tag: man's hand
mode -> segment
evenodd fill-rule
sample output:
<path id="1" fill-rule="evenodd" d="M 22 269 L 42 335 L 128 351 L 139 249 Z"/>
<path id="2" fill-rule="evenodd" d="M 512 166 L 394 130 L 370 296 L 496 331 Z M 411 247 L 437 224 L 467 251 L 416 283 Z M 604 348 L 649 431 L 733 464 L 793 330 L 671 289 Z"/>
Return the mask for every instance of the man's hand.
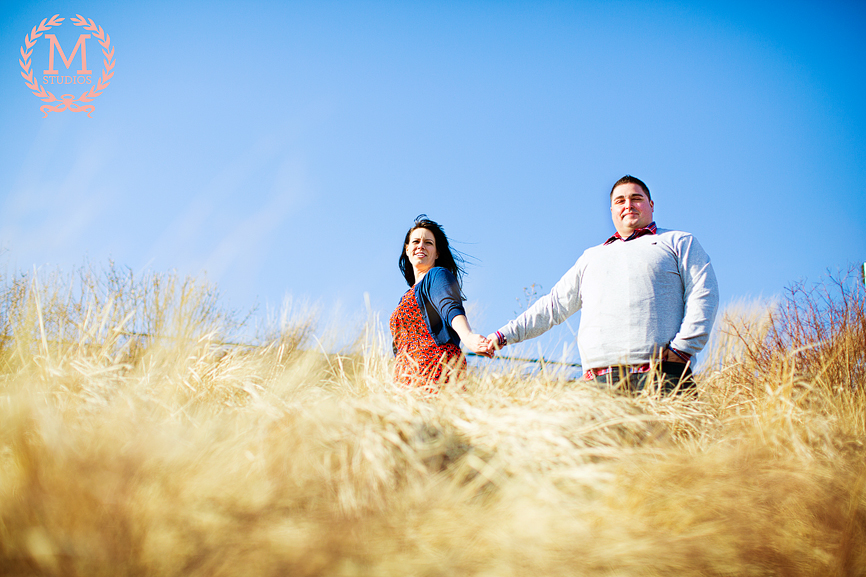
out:
<path id="1" fill-rule="evenodd" d="M 676 363 L 685 364 L 686 362 L 672 350 L 667 348 L 662 351 L 662 361 L 668 362 L 672 362 Z"/>
<path id="2" fill-rule="evenodd" d="M 490 343 L 491 351 L 496 350 L 500 350 L 501 346 L 498 337 L 496 333 L 492 333 L 487 336 L 488 343 Z"/>

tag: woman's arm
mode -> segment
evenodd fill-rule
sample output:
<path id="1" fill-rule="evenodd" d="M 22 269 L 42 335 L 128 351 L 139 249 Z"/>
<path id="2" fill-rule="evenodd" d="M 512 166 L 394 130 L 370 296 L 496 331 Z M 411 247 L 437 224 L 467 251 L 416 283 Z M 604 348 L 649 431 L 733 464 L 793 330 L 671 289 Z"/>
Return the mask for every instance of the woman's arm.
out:
<path id="1" fill-rule="evenodd" d="M 422 282 L 422 290 L 428 291 L 431 303 L 440 317 L 441 322 L 451 327 L 461 340 L 473 352 L 487 356 L 493 356 L 493 348 L 485 337 L 479 334 L 473 334 L 468 322 L 462 303 L 459 284 L 453 274 L 441 267 L 434 267 L 425 277 Z"/>
<path id="2" fill-rule="evenodd" d="M 479 334 L 472 333 L 472 331 L 465 315 L 459 315 L 454 317 L 451 323 L 451 327 L 457 332 L 461 340 L 469 349 L 475 353 L 490 357 L 494 356 L 491 349 L 491 345 L 487 338 Z"/>

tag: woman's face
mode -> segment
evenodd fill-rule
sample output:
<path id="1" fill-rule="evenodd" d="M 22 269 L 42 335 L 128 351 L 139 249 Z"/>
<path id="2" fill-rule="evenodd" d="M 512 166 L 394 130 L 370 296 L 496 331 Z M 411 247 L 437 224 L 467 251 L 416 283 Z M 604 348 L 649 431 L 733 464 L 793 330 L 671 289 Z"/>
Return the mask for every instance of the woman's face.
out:
<path id="1" fill-rule="evenodd" d="M 435 238 L 432 232 L 425 228 L 418 228 L 410 232 L 409 241 L 405 249 L 407 257 L 415 270 L 419 272 L 425 272 L 433 267 L 438 257 Z"/>

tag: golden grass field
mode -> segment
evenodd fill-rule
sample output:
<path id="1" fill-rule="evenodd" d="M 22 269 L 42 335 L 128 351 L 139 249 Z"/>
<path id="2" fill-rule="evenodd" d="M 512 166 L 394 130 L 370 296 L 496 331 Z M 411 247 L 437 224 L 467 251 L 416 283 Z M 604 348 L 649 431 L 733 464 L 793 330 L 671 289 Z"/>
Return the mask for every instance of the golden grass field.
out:
<path id="1" fill-rule="evenodd" d="M 152 576 L 317 575 L 639 576 L 817 576 L 866 575 L 866 317 L 862 284 L 842 278 L 817 287 L 796 286 L 775 308 L 743 306 L 722 315 L 694 396 L 626 396 L 568 381 L 545 371 L 530 378 L 500 367 L 471 371 L 465 382 L 432 398 L 392 385 L 381 323 L 370 322 L 342 354 L 327 353 L 314 314 L 296 313 L 257 328 L 248 345 L 233 344 L 245 319 L 224 310 L 213 287 L 164 273 L 139 277 L 110 265 L 67 273 L 18 273 L 2 278 L 0 374 L 0 567 L 2 575 Z"/>

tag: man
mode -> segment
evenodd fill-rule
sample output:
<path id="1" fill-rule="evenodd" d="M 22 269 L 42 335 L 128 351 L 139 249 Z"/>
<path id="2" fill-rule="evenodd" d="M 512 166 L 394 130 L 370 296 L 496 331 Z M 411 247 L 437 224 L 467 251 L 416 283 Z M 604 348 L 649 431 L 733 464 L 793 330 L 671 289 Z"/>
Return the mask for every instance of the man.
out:
<path id="1" fill-rule="evenodd" d="M 690 233 L 657 228 L 653 218 L 654 205 L 647 185 L 637 178 L 627 175 L 615 182 L 610 195 L 612 220 L 617 232 L 603 244 L 587 249 L 548 294 L 541 298 L 525 312 L 488 337 L 497 348 L 538 336 L 582 310 L 578 336 L 578 345 L 586 380 L 605 385 L 619 385 L 635 392 L 658 382 L 667 392 L 694 386 L 689 361 L 706 345 L 718 305 L 718 285 L 709 257 Z"/>

